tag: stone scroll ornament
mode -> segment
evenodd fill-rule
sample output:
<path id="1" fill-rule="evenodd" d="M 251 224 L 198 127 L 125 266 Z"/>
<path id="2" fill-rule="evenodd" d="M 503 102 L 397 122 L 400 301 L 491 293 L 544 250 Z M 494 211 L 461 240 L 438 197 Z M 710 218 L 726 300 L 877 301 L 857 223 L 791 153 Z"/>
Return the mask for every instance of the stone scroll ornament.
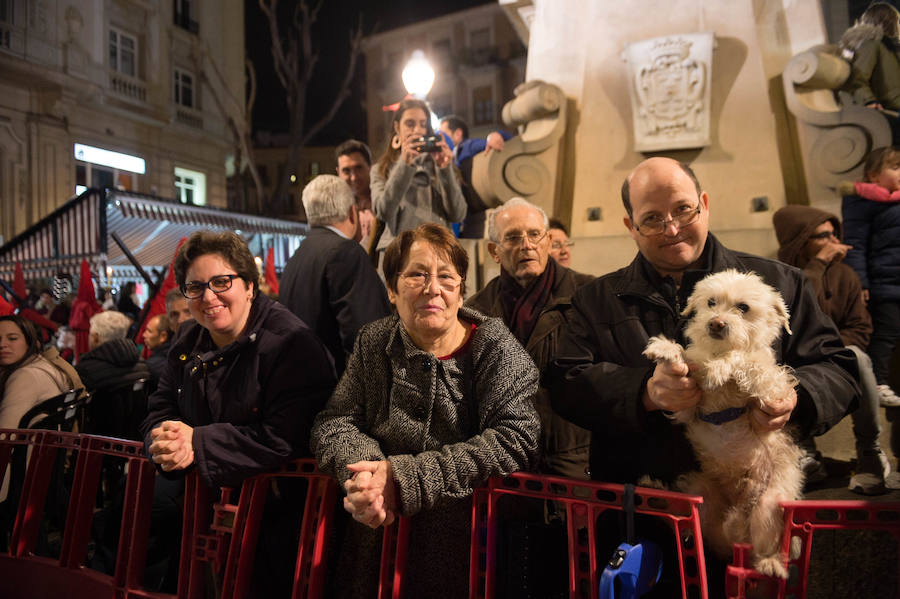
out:
<path id="1" fill-rule="evenodd" d="M 502 120 L 507 127 L 518 128 L 519 134 L 506 141 L 502 152 L 480 153 L 473 158 L 472 184 L 485 208 L 495 208 L 511 197 L 522 197 L 552 212 L 555 193 L 556 169 L 548 168 L 560 160 L 555 152 L 566 130 L 567 100 L 559 86 L 538 80 L 531 80 L 517 86 L 514 92 L 516 97 L 505 104 L 502 110 Z"/>
<path id="2" fill-rule="evenodd" d="M 710 81 L 714 36 L 712 32 L 705 32 L 656 38 L 633 43 L 626 46 L 623 56 L 628 65 L 635 145 L 635 150 L 641 152 L 694 148 L 710 145 Z"/>

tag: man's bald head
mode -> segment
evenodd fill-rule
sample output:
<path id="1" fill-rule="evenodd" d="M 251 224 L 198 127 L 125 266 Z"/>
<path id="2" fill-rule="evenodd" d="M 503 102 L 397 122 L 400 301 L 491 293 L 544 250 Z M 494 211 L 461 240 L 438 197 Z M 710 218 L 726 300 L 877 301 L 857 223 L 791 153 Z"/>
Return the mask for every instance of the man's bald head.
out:
<path id="1" fill-rule="evenodd" d="M 631 202 L 631 191 L 630 186 L 632 179 L 636 176 L 641 178 L 653 176 L 664 181 L 671 178 L 666 176 L 666 171 L 676 167 L 691 179 L 695 187 L 698 196 L 702 193 L 702 189 L 696 175 L 690 167 L 685 163 L 668 158 L 662 157 L 653 157 L 642 162 L 625 178 L 621 190 L 621 195 L 624 207 L 629 218 L 633 218 L 633 210 Z"/>

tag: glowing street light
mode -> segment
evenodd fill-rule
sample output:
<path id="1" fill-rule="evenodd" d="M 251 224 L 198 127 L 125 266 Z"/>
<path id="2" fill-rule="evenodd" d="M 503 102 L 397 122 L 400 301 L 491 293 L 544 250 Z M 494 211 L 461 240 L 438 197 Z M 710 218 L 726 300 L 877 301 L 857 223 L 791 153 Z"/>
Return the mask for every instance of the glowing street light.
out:
<path id="1" fill-rule="evenodd" d="M 402 72 L 402 81 L 409 94 L 419 99 L 424 99 L 432 87 L 435 79 L 435 75 L 434 71 L 426 59 L 424 53 L 420 50 L 415 50 Z"/>

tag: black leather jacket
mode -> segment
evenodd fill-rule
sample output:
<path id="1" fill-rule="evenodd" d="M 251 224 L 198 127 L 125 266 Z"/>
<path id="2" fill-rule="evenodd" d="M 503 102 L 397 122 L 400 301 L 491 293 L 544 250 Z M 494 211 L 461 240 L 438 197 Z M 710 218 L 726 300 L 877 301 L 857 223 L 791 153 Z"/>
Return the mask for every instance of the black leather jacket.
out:
<path id="1" fill-rule="evenodd" d="M 697 468 L 693 452 L 681 426 L 670 421 L 660 412 L 647 412 L 640 399 L 655 366 L 641 354 L 650 336 L 662 334 L 680 341 L 683 322 L 678 312 L 698 280 L 707 274 L 729 268 L 755 272 L 781 293 L 789 309 L 792 335 L 784 333 L 775 350 L 778 361 L 796 369 L 798 404 L 791 416 L 791 425 L 798 426 L 802 435 L 823 434 L 858 403 L 857 366 L 853 353 L 845 348 L 831 320 L 821 310 L 802 271 L 775 261 L 726 249 L 710 234 L 701 260 L 705 267 L 684 272 L 681 288 L 675 293 L 640 254 L 630 265 L 582 287 L 573 297 L 569 323 L 563 334 L 558 353 L 545 372 L 544 384 L 550 388 L 554 410 L 573 422 L 592 431 L 591 475 L 594 479 L 615 482 L 635 482 L 644 474 L 671 484 L 679 475 Z"/>

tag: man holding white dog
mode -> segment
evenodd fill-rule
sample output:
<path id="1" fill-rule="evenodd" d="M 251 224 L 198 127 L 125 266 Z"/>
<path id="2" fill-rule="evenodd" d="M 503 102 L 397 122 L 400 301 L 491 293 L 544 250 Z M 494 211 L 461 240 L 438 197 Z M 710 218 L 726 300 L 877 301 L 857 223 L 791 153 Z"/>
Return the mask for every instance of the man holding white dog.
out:
<path id="1" fill-rule="evenodd" d="M 697 405 L 703 394 L 692 374 L 695 366 L 682 363 L 653 363 L 642 355 L 650 336 L 663 335 L 684 344 L 682 311 L 696 283 L 706 275 L 731 268 L 756 274 L 781 293 L 788 308 L 792 335 L 784 331 L 774 348 L 778 362 L 792 366 L 799 383 L 789 396 L 769 408 L 752 407 L 749 414 L 757 430 L 778 430 L 789 423 L 798 427 L 802 436 L 823 434 L 857 404 L 860 392 L 855 380 L 857 368 L 853 353 L 844 347 L 836 328 L 820 308 L 811 287 L 799 270 L 772 260 L 726 249 L 708 230 L 710 202 L 689 166 L 658 156 L 644 161 L 623 182 L 622 197 L 627 214 L 623 222 L 640 250 L 631 265 L 584 285 L 574 295 L 558 350 L 544 374 L 556 412 L 593 433 L 590 459 L 592 479 L 633 484 L 645 475 L 671 485 L 681 474 L 698 469 L 696 459 L 682 427 L 666 416 Z"/>

